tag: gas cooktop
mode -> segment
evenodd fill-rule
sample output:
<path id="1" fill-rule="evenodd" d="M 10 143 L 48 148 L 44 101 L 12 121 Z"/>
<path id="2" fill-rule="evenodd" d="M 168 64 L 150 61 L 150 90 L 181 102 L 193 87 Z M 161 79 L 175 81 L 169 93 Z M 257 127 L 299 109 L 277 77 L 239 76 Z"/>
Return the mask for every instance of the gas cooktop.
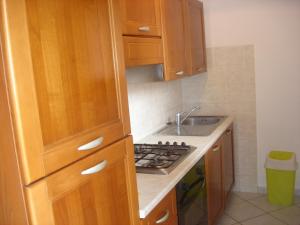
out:
<path id="1" fill-rule="evenodd" d="M 188 145 L 183 141 L 180 145 L 176 142 L 173 143 L 167 142 L 164 145 L 160 140 L 157 144 L 134 144 L 135 156 L 135 161 L 136 169 L 138 173 L 162 174 L 169 174 L 187 155 L 197 148 L 196 147 Z"/>

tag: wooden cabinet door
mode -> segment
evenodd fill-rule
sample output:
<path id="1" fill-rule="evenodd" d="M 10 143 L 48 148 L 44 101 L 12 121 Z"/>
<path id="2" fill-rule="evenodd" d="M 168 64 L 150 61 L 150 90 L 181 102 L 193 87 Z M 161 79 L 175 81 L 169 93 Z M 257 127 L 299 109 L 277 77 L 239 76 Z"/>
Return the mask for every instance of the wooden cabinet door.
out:
<path id="1" fill-rule="evenodd" d="M 93 154 L 92 155 L 73 164 L 26 188 L 25 191 L 27 195 L 30 220 L 32 225 L 120 225 L 138 225 L 139 221 L 138 215 L 136 178 L 133 154 L 133 146 L 131 137 L 129 137 Z"/>
<path id="2" fill-rule="evenodd" d="M 120 4 L 122 11 L 123 34 L 128 35 L 140 35 L 157 36 L 161 36 L 161 31 L 160 8 L 160 0 L 148 0 L 144 1 L 136 0 L 120 0 Z"/>
<path id="3" fill-rule="evenodd" d="M 184 16 L 184 0 L 161 0 L 162 10 L 162 24 L 164 56 L 164 76 L 165 80 L 170 80 L 179 78 L 186 74 L 185 67 L 185 39 Z"/>
<path id="4" fill-rule="evenodd" d="M 206 56 L 205 33 L 204 26 L 203 7 L 203 3 L 196 0 L 186 0 L 185 25 L 187 29 L 186 33 L 186 60 L 187 66 L 186 70 L 190 75 L 200 73 L 206 71 Z"/>
<path id="5" fill-rule="evenodd" d="M 208 217 L 209 225 L 214 225 L 217 221 L 223 210 L 223 196 L 222 173 L 222 143 L 219 141 L 206 153 L 205 158 L 206 179 L 207 185 L 207 191 Z"/>
<path id="6" fill-rule="evenodd" d="M 141 220 L 141 224 L 144 225 L 154 225 L 158 224 L 165 225 L 177 225 L 178 223 L 177 213 L 176 198 L 176 191 L 174 188 L 153 210 L 145 219 Z"/>
<path id="7" fill-rule="evenodd" d="M 8 79 L 10 86 L 12 103 L 14 111 L 17 135 L 24 173 L 25 183 L 28 184 L 73 162 L 129 134 L 129 126 L 126 85 L 124 78 L 122 43 L 121 32 L 116 12 L 112 12 L 114 0 L 6 0 L 7 4 L 2 4 L 2 11 L 6 11 L 3 24 L 3 39 L 7 68 Z"/>
<path id="8" fill-rule="evenodd" d="M 224 197 L 224 203 L 226 203 L 232 187 L 234 183 L 234 167 L 233 148 L 233 128 L 231 125 L 231 127 L 227 129 L 223 135 L 223 148 L 222 155 L 223 175 L 223 179 Z"/>

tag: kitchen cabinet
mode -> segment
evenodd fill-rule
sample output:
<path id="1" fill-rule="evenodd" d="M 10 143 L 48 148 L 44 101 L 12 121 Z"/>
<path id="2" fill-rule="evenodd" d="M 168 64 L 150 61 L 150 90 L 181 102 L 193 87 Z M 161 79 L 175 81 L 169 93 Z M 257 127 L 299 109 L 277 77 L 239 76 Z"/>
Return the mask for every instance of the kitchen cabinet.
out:
<path id="1" fill-rule="evenodd" d="M 160 0 L 149 0 L 145 1 L 135 0 L 120 0 L 120 7 L 122 11 L 123 34 L 126 35 L 152 36 L 161 36 L 161 25 Z"/>
<path id="2" fill-rule="evenodd" d="M 220 138 L 206 154 L 205 157 L 205 164 L 206 174 L 205 172 L 207 187 L 208 218 L 209 225 L 215 225 L 223 212 L 225 207 L 234 182 L 234 174 L 233 141 L 233 125 L 229 126 Z"/>
<path id="3" fill-rule="evenodd" d="M 121 29 L 118 13 L 112 11 L 114 0 L 99 0 L 91 1 L 77 0 L 73 2 L 65 0 L 21 0 L 23 1 L 10 0 L 1 5 L 2 17 L 2 48 L 4 55 L 5 72 L 13 112 L 19 152 L 25 183 L 29 184 L 36 180 L 41 178 L 122 138 L 130 133 L 126 86 L 124 72 Z"/>
<path id="4" fill-rule="evenodd" d="M 186 38 L 186 71 L 188 75 L 198 74 L 206 71 L 206 50 L 205 39 L 204 22 L 203 7 L 203 3 L 196 0 L 186 0 L 185 9 L 185 24 L 186 32 L 185 30 Z"/>
<path id="5" fill-rule="evenodd" d="M 123 39 L 124 44 L 124 48 L 125 62 L 127 67 L 130 67 L 138 65 L 149 65 L 154 64 L 163 63 L 162 43 L 160 38 L 142 38 L 136 37 L 124 36 Z"/>
<path id="6" fill-rule="evenodd" d="M 205 155 L 205 167 L 206 173 L 205 171 L 207 190 L 207 197 L 208 217 L 208 224 L 211 225 L 217 224 L 216 223 L 223 211 L 223 195 L 222 172 L 222 139 L 219 139 L 213 146 Z"/>
<path id="7" fill-rule="evenodd" d="M 89 224 L 96 225 L 117 225 L 115 224 L 129 225 L 136 224 L 138 208 L 137 206 L 135 172 L 131 137 L 129 137 L 109 146 L 78 162 L 67 167 L 32 185 L 25 190 L 28 201 L 29 209 L 29 214 L 33 225 L 49 224 L 50 225 L 64 225 L 68 224 L 77 225 L 85 225 Z"/>
<path id="8" fill-rule="evenodd" d="M 184 16 L 185 0 L 165 0 L 161 1 L 162 15 L 162 35 L 163 43 L 164 65 L 164 80 L 171 80 L 176 79 L 185 75 L 186 74 L 185 67 L 185 44 L 186 40 L 185 39 Z"/>
<path id="9" fill-rule="evenodd" d="M 223 182 L 224 201 L 225 205 L 227 201 L 231 190 L 234 183 L 234 168 L 233 159 L 234 161 L 233 154 L 233 126 L 231 125 L 225 132 L 222 137 L 223 139 L 222 159 Z"/>
<path id="10" fill-rule="evenodd" d="M 1 52 L 0 57 L 0 116 L 6 120 L 1 122 L 0 155 L 3 163 L 0 164 L 0 195 L 5 197 L 0 202 L 0 224 L 11 225 L 61 225 L 72 224 L 113 225 L 117 224 L 134 225 L 139 224 L 135 168 L 134 164 L 132 139 L 129 135 L 130 131 L 121 28 L 118 7 L 114 7 L 115 0 L 96 0 L 92 1 L 82 0 L 5 0 L 0 3 Z"/>
<path id="11" fill-rule="evenodd" d="M 176 192 L 174 188 L 153 210 L 146 218 L 141 220 L 141 225 L 153 225 L 157 224 L 168 225 L 177 225 L 178 223 L 177 213 L 176 202 Z"/>

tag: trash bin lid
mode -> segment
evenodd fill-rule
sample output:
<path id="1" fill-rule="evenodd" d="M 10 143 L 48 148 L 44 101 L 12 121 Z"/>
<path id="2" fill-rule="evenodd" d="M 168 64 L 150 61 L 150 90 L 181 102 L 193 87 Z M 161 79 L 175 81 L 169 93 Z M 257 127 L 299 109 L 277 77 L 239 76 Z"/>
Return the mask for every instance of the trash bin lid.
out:
<path id="1" fill-rule="evenodd" d="M 271 151 L 268 156 L 270 159 L 281 160 L 288 160 L 292 159 L 295 155 L 295 153 L 294 152 L 282 151 Z"/>
<path id="2" fill-rule="evenodd" d="M 280 170 L 293 171 L 297 170 L 298 165 L 296 161 L 296 156 L 294 152 L 284 151 L 271 151 L 268 155 L 268 156 L 265 162 L 265 168 Z"/>

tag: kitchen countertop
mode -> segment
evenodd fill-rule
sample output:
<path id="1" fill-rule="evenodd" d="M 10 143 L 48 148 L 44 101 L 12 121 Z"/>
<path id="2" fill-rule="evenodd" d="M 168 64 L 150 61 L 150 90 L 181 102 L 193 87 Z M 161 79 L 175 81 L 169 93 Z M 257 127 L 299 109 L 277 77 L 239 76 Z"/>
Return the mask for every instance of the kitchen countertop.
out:
<path id="1" fill-rule="evenodd" d="M 171 173 L 167 175 L 163 175 L 145 174 L 137 173 L 137 177 L 139 204 L 139 210 L 140 218 L 145 218 L 158 204 L 176 185 L 184 176 L 202 157 L 213 145 L 222 135 L 226 129 L 230 126 L 233 121 L 233 117 L 227 117 L 216 129 L 211 135 L 207 136 L 173 136 L 151 135 L 143 139 L 138 141 L 137 143 L 144 143 L 155 144 L 159 141 L 165 142 L 170 141 L 171 143 L 175 141 L 179 143 L 184 142 L 189 145 L 197 147 L 197 149 L 187 156 Z"/>

